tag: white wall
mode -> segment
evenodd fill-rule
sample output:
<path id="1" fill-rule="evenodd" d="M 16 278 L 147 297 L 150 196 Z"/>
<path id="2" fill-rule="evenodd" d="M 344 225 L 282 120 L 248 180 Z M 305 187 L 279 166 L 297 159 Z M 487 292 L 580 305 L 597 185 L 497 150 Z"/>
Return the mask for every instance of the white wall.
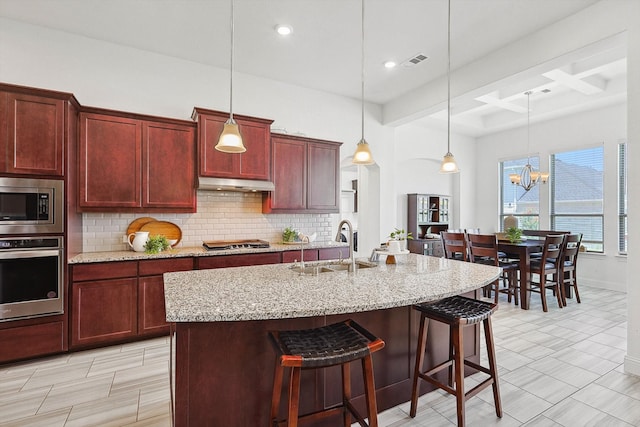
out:
<path id="1" fill-rule="evenodd" d="M 640 184 L 640 169 L 636 166 L 640 165 L 640 110 L 640 48 L 640 1 L 629 1 L 625 11 L 628 45 L 627 67 L 629 76 L 627 93 L 628 99 L 627 114 L 630 119 L 628 123 L 628 145 L 629 157 L 628 188 L 637 190 L 629 192 L 628 201 L 629 245 L 628 249 L 627 284 L 628 307 L 627 326 L 627 354 L 625 358 L 625 371 L 640 376 L 640 311 L 638 307 L 640 300 L 640 285 L 637 280 L 640 275 L 640 224 L 640 200 L 637 189 Z"/>
<path id="2" fill-rule="evenodd" d="M 390 231 L 395 227 L 407 228 L 407 193 L 423 193 L 448 195 L 452 197 L 450 228 L 476 228 L 474 211 L 475 198 L 473 192 L 475 176 L 475 154 L 476 146 L 474 138 L 453 133 L 451 139 L 451 150 L 455 157 L 460 170 L 460 174 L 439 174 L 441 161 L 447 150 L 447 132 L 409 124 L 396 127 L 395 166 L 395 198 L 396 224 L 391 224 Z"/>

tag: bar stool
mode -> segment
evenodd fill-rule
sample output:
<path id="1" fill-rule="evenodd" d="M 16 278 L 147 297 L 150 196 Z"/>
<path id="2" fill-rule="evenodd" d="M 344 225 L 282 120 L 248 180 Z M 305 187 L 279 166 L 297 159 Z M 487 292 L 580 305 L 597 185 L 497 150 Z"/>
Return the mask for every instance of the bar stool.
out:
<path id="1" fill-rule="evenodd" d="M 414 306 L 421 314 L 418 344 L 412 391 L 410 416 L 415 418 L 419 393 L 419 379 L 425 380 L 451 394 L 456 396 L 458 426 L 463 427 L 465 423 L 465 402 L 485 388 L 492 384 L 496 414 L 501 419 L 502 411 L 498 381 L 498 376 L 491 322 L 490 317 L 497 308 L 497 304 L 472 299 L 460 296 L 454 296 L 437 301 L 425 303 Z M 427 371 L 422 372 L 425 355 L 429 319 L 438 321 L 449 325 L 450 331 L 449 359 Z M 476 324 L 483 321 L 489 365 L 489 369 L 464 358 L 463 331 L 465 326 Z M 464 388 L 464 368 L 465 364 L 490 376 L 465 394 Z M 445 368 L 449 368 L 448 385 L 435 379 L 433 375 Z M 454 381 L 452 384 L 452 369 L 454 373 Z"/>
<path id="2" fill-rule="evenodd" d="M 285 421 L 277 421 L 284 371 L 285 367 L 291 368 L 289 390 L 288 419 L 288 427 L 297 427 L 299 419 L 315 419 L 329 415 L 329 412 L 342 413 L 345 427 L 351 426 L 351 413 L 362 426 L 378 427 L 377 410 L 372 359 L 371 354 L 383 348 L 385 343 L 351 319 L 337 323 L 312 329 L 268 332 L 277 354 L 271 408 L 270 425 L 276 427 Z M 298 418 L 300 382 L 301 370 L 323 368 L 341 364 L 342 375 L 343 402 L 333 407 L 317 411 Z M 351 403 L 350 361 L 361 360 L 369 425 Z"/>

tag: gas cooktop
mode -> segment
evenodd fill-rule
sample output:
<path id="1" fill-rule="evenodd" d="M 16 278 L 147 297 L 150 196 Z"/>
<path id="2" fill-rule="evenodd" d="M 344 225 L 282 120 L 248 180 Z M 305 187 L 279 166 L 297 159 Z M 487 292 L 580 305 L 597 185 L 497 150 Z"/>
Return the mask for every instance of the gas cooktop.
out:
<path id="1" fill-rule="evenodd" d="M 218 250 L 240 249 L 245 248 L 270 248 L 269 242 L 262 240 L 253 239 L 251 240 L 240 240 L 218 241 L 203 241 L 203 247 L 207 250 L 213 251 Z"/>

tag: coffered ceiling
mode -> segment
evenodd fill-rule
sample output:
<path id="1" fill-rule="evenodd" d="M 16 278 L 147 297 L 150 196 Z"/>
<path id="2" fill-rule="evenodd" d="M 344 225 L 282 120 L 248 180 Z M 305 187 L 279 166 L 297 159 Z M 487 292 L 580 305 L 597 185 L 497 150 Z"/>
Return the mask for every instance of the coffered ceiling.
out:
<path id="1" fill-rule="evenodd" d="M 360 98 L 361 8 L 358 0 L 235 0 L 235 71 L 355 98 Z M 87 37 L 223 68 L 229 68 L 230 0 L 0 0 L 0 17 L 46 27 Z M 478 136 L 526 123 L 526 90 L 533 90 L 531 105 L 536 120 L 625 100 L 626 93 L 625 46 L 618 42 L 591 49 L 523 75 L 517 76 L 456 98 L 452 105 L 452 125 L 455 131 Z M 384 104 L 445 75 L 447 66 L 447 0 L 365 0 L 365 97 L 367 101 Z M 451 69 L 455 70 L 594 4 L 598 0 L 451 0 Z M 419 120 L 422 125 L 441 126 L 447 113 L 439 106 Z M 278 35 L 273 28 L 278 24 L 287 24 L 294 30 L 288 38 Z M 416 65 L 401 65 L 419 54 L 428 58 Z M 382 64 L 388 60 L 396 61 L 400 66 L 387 70 Z"/>

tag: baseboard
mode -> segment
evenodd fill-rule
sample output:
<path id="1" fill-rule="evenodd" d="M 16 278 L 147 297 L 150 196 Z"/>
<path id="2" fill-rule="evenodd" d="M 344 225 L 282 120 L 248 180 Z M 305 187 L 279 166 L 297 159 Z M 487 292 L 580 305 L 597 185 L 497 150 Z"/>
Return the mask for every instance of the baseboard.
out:
<path id="1" fill-rule="evenodd" d="M 640 358 L 627 355 L 625 356 L 624 365 L 624 369 L 625 373 L 631 374 L 636 376 L 640 376 Z"/>
<path id="2" fill-rule="evenodd" d="M 593 280 L 586 278 L 579 278 L 579 285 L 583 285 L 589 287 L 597 288 L 620 292 L 626 292 L 627 291 L 625 283 L 611 282 L 609 281 Z"/>

